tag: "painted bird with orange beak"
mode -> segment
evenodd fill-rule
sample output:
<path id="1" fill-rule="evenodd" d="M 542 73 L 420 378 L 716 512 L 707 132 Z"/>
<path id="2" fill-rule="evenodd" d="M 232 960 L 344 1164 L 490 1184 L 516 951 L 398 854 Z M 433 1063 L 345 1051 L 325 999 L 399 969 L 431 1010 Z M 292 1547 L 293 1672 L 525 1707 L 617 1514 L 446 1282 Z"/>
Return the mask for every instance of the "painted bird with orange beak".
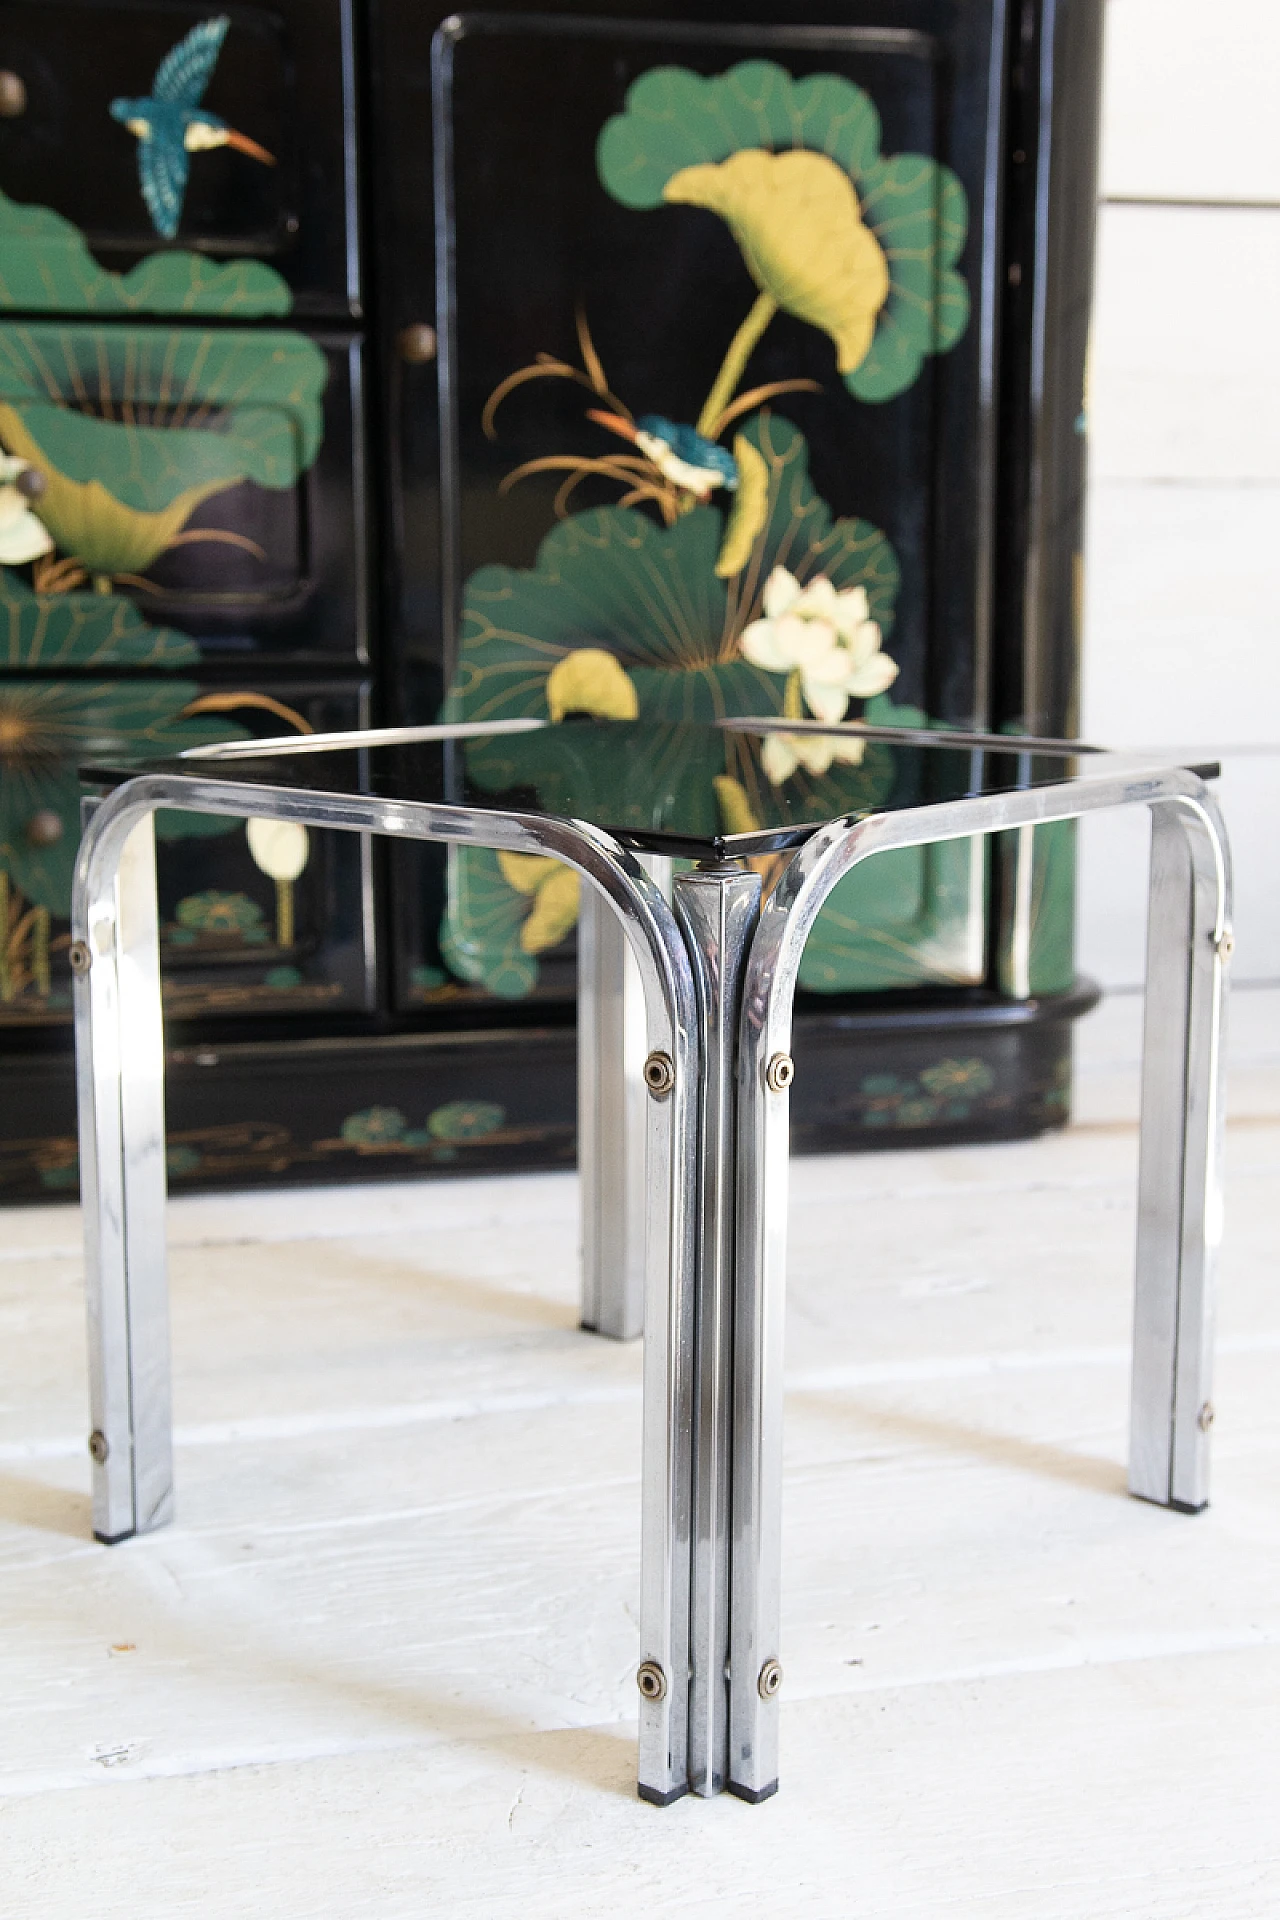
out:
<path id="1" fill-rule="evenodd" d="M 226 15 L 201 22 L 165 56 L 155 74 L 150 95 L 136 98 L 121 97 L 111 101 L 110 114 L 136 136 L 141 190 L 155 230 L 168 240 L 177 236 L 192 155 L 227 145 L 266 165 L 275 165 L 275 157 L 266 149 L 199 105 L 215 69 L 230 22 Z"/>

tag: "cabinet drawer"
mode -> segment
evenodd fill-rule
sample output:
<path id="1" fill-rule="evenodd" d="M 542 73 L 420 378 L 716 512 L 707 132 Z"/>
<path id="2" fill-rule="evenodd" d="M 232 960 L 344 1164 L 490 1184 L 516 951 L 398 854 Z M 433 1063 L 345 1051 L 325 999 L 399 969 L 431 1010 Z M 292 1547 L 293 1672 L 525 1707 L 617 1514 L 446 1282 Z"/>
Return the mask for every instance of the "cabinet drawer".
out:
<path id="1" fill-rule="evenodd" d="M 0 670 L 79 671 L 254 658 L 300 664 L 352 664 L 365 660 L 366 544 L 364 517 L 361 345 L 350 335 L 307 334 L 293 330 L 0 322 L 0 450 L 27 468 L 16 484 L 33 487 L 26 516 L 33 543 L 1 549 L 0 596 L 8 620 L 0 628 Z"/>
<path id="2" fill-rule="evenodd" d="M 71 1010 L 68 918 L 80 796 L 77 763 L 104 751 L 138 761 L 218 738 L 354 728 L 368 723 L 368 694 L 364 685 L 259 681 L 215 684 L 172 677 L 46 680 L 14 676 L 0 681 L 0 1030 L 66 1024 Z M 356 834 L 316 831 L 273 846 L 239 821 L 171 812 L 157 816 L 157 868 L 166 1012 L 170 1021 L 370 1011 L 376 996 L 371 857 L 367 840 Z"/>
<path id="3" fill-rule="evenodd" d="M 349 0 L 277 0 L 273 7 L 239 6 L 224 16 L 193 5 L 81 0 L 8 0 L 0 9 L 0 66 L 9 77 L 0 140 L 5 265 L 0 305 L 28 311 L 219 314 L 228 317 L 361 312 L 355 223 L 354 78 Z"/>

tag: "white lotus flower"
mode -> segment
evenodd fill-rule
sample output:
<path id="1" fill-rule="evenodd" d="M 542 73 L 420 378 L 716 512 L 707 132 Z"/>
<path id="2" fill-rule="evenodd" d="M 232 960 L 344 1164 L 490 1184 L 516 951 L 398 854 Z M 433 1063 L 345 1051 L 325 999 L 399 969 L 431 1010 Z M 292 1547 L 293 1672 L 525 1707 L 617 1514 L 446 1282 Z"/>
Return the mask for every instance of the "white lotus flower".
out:
<path id="1" fill-rule="evenodd" d="M 7 565 L 22 565 L 53 551 L 54 543 L 46 527 L 30 509 L 29 501 L 15 483 L 30 464 L 19 457 L 0 453 L 0 563 Z"/>
<path id="2" fill-rule="evenodd" d="M 772 732 L 767 735 L 761 753 L 761 766 L 772 786 L 782 786 L 801 767 L 816 777 L 826 775 L 833 762 L 856 766 L 862 762 L 866 741 L 855 736 L 837 734 Z"/>
<path id="3" fill-rule="evenodd" d="M 763 598 L 764 617 L 749 624 L 742 634 L 742 653 L 755 665 L 773 673 L 798 674 L 805 703 L 813 717 L 829 723 L 843 719 L 850 698 L 867 699 L 885 691 L 898 675 L 898 666 L 881 649 L 881 630 L 871 616 L 865 587 L 858 586 L 841 591 L 823 574 L 803 586 L 787 569 L 776 566 L 765 583 Z"/>

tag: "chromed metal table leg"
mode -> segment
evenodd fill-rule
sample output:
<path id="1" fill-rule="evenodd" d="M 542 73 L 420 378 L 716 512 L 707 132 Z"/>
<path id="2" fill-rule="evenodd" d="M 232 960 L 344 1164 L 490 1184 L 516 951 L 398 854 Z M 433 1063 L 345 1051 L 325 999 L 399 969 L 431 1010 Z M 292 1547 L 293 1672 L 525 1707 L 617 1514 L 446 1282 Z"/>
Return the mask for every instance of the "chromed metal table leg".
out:
<path id="1" fill-rule="evenodd" d="M 645 1084 L 646 1019 L 641 976 L 622 925 L 601 894 L 589 886 L 582 889 L 578 931 L 578 1159 L 581 1201 L 582 1326 L 609 1338 L 627 1340 L 640 1336 L 644 1328 L 646 1175 L 644 1147 L 649 1097 Z M 669 895 L 672 863 L 659 855 L 639 859 L 664 894 Z"/>
<path id="2" fill-rule="evenodd" d="M 1207 1503 L 1215 1263 L 1221 1227 L 1221 1167 L 1225 1118 L 1224 1079 L 1225 968 L 1231 946 L 1229 852 L 1217 809 L 1207 795 L 1196 802 L 1176 801 L 1153 805 L 1144 1035 L 1129 1484 L 1135 1496 L 1193 1512 Z"/>
<path id="3" fill-rule="evenodd" d="M 85 1229 L 90 1357 L 94 1533 L 108 1543 L 161 1526 L 172 1516 L 173 1489 L 165 1222 L 164 1064 L 153 826 L 148 814 L 118 843 L 97 846 L 95 857 L 82 858 L 83 883 L 77 886 L 72 924 L 82 1205 Z"/>
<path id="4" fill-rule="evenodd" d="M 690 1640 L 689 1781 L 693 1792 L 709 1797 L 727 1785 L 729 1620 L 731 1539 L 732 1366 L 737 1087 L 735 1070 L 742 983 L 748 951 L 760 911 L 760 876 L 735 865 L 684 873 L 675 880 L 673 899 L 694 963 L 700 1033 L 700 1160 L 697 1200 L 699 1228 L 693 1475 L 692 1591 Z"/>

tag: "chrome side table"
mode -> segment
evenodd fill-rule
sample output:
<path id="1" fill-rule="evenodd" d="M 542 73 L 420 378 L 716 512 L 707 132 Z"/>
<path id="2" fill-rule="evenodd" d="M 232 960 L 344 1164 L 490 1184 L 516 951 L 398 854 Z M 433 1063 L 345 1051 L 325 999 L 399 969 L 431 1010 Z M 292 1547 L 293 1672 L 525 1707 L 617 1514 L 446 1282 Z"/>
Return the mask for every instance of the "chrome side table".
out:
<path id="1" fill-rule="evenodd" d="M 1107 807 L 1148 805 L 1153 823 L 1129 1487 L 1138 1496 L 1193 1512 L 1206 1502 L 1213 1259 L 1219 1231 L 1224 969 L 1230 946 L 1230 868 L 1225 831 L 1200 771 L 1091 758 L 1075 773 L 1071 743 L 865 729 L 900 757 L 902 801 L 832 819 L 819 791 L 775 799 L 776 823 L 745 834 L 715 832 L 697 784 L 672 775 L 712 764 L 730 732 L 740 770 L 776 722 L 738 721 L 725 728 L 671 727 L 655 761 L 651 730 L 621 723 L 396 729 L 209 748 L 143 769 L 86 769 L 106 796 L 89 807 L 76 877 L 73 926 L 82 1178 L 89 1296 L 95 1533 L 110 1542 L 165 1524 L 173 1502 L 164 1204 L 163 1051 L 152 815 L 163 806 L 554 856 L 588 880 L 582 936 L 584 1323 L 622 1336 L 645 1326 L 639 1792 L 662 1805 L 690 1790 L 762 1800 L 777 1789 L 783 1323 L 792 1001 L 804 943 L 838 879 L 876 852 L 1074 819 Z M 791 853 L 767 900 L 750 859 Z M 636 763 L 620 808 L 616 772 Z M 698 862 L 670 880 L 671 858 Z"/>

